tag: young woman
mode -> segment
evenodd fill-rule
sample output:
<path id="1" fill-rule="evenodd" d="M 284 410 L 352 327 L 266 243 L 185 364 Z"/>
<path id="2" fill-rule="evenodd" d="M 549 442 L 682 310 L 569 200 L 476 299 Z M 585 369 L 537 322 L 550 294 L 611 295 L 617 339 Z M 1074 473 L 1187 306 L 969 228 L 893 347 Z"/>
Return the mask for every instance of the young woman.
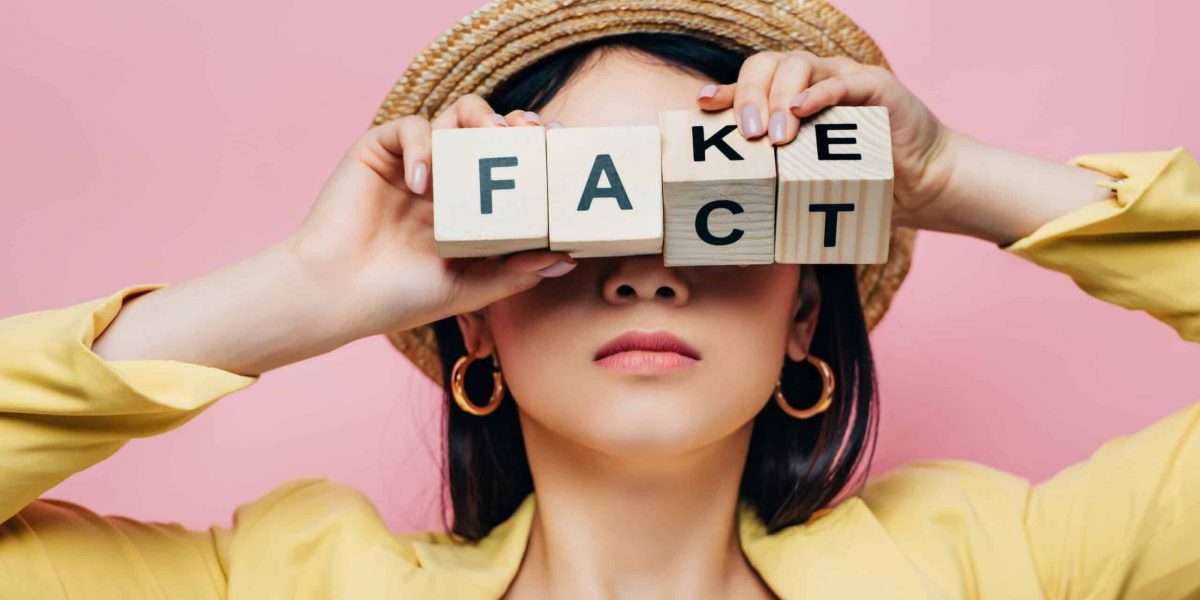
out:
<path id="1" fill-rule="evenodd" d="M 0 596 L 19 598 L 803 598 L 1187 598 L 1200 590 L 1200 403 L 1178 411 L 1039 485 L 966 461 L 926 461 L 855 486 L 853 474 L 868 460 L 876 403 L 871 353 L 853 265 L 784 264 L 666 268 L 659 254 L 579 259 L 541 249 L 492 259 L 442 260 L 433 248 L 430 139 L 432 128 L 654 125 L 660 111 L 682 108 L 734 109 L 742 135 L 788 144 L 803 118 L 836 104 L 887 106 L 891 120 L 896 179 L 895 225 L 968 234 L 1065 273 L 1098 298 L 1152 313 L 1189 340 L 1200 341 L 1200 302 L 1193 283 L 1170 274 L 1200 273 L 1200 167 L 1186 151 L 1091 155 L 1062 166 L 992 147 L 944 125 L 884 67 L 805 51 L 736 52 L 689 33 L 667 33 L 647 27 L 645 33 L 607 35 L 554 49 L 485 96 L 464 93 L 429 120 L 416 114 L 379 123 L 348 149 L 298 230 L 260 254 L 179 285 L 133 284 L 103 299 L 0 320 Z M 102 460 L 130 439 L 176 428 L 222 397 L 253 384 L 263 372 L 332 350 L 364 336 L 426 328 L 435 335 L 419 348 L 437 353 L 447 396 L 449 477 L 455 517 L 451 532 L 390 533 L 361 492 L 327 479 L 292 480 L 237 510 L 234 525 L 201 531 L 96 514 L 82 506 L 38 496 L 68 476 Z M 626 331 L 668 331 L 676 352 L 630 351 L 620 360 L 606 359 L 607 341 Z M 410 356 L 421 357 L 410 338 L 395 337 Z M 481 357 L 491 370 L 465 369 Z"/>

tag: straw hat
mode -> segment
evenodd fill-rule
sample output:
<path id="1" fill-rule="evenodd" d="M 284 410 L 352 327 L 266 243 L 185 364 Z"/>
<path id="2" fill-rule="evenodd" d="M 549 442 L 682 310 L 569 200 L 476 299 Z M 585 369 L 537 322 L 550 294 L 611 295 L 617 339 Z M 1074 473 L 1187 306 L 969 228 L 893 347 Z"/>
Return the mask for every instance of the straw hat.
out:
<path id="1" fill-rule="evenodd" d="M 455 23 L 416 57 L 383 100 L 371 127 L 414 113 L 431 119 L 461 96 L 471 93 L 487 96 L 502 81 L 544 57 L 571 45 L 610 35 L 637 32 L 685 33 L 746 54 L 762 51 L 807 50 L 819 56 L 846 55 L 861 63 L 890 68 L 876 43 L 844 14 L 822 0 L 494 0 Z M 887 263 L 857 265 L 857 283 L 869 330 L 879 322 L 908 271 L 916 230 L 893 226 Z M 436 339 L 431 324 L 387 334 L 388 340 L 435 382 L 441 384 L 442 374 Z"/>

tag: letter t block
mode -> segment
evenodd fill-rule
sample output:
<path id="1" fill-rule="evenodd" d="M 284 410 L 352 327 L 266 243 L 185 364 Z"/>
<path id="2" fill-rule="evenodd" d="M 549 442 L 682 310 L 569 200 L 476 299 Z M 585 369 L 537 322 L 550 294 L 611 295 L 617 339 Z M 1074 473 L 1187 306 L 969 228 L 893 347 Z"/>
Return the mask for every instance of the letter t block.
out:
<path id="1" fill-rule="evenodd" d="M 681 110 L 660 112 L 663 155 L 663 189 L 665 220 L 664 265 L 669 266 L 736 264 L 768 264 L 774 261 L 774 228 L 776 193 L 776 152 L 766 136 L 749 141 L 738 131 L 732 108 L 721 111 Z"/>
<path id="2" fill-rule="evenodd" d="M 886 106 L 842 106 L 829 107 L 803 120 L 797 138 L 776 150 L 779 179 L 775 239 L 775 261 L 781 263 L 884 263 L 888 256 L 893 198 L 893 166 L 889 119 Z"/>
<path id="3" fill-rule="evenodd" d="M 432 133 L 432 168 L 434 223 L 434 236 L 438 254 L 443 257 L 473 257 L 505 254 L 524 250 L 546 248 L 548 244 L 545 131 L 541 126 L 436 129 Z"/>

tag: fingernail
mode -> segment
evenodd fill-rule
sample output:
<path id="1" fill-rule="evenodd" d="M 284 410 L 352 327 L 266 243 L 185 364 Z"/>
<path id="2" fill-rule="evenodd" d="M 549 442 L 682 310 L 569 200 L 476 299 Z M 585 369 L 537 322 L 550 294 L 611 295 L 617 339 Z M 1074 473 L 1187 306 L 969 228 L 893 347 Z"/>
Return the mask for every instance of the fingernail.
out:
<path id="1" fill-rule="evenodd" d="M 538 274 L 544 277 L 557 277 L 565 274 L 577 266 L 578 264 L 560 260 L 552 265 L 537 271 Z"/>
<path id="2" fill-rule="evenodd" d="M 743 107 L 741 114 L 742 118 L 742 128 L 745 136 L 749 137 L 761 135 L 763 127 L 757 107 L 751 103 Z"/>
<path id="3" fill-rule="evenodd" d="M 546 124 L 546 128 L 551 129 L 563 128 L 566 126 L 559 121 L 553 120 Z"/>
<path id="4" fill-rule="evenodd" d="M 714 97 L 717 92 L 718 88 L 717 84 L 708 84 L 701 88 L 698 95 L 698 99 L 708 99 Z"/>
<path id="5" fill-rule="evenodd" d="M 419 195 L 424 194 L 426 190 L 428 175 L 428 168 L 424 161 L 418 161 L 414 163 L 413 172 L 413 180 L 412 191 Z"/>
<path id="6" fill-rule="evenodd" d="M 526 120 L 534 122 L 540 124 L 541 120 L 540 116 L 536 112 L 530 111 L 525 111 L 524 116 Z"/>
<path id="7" fill-rule="evenodd" d="M 802 92 L 793 99 L 789 105 L 789 108 L 796 108 L 801 106 L 808 95 L 808 92 Z"/>
<path id="8" fill-rule="evenodd" d="M 770 140 L 774 143 L 779 143 L 784 140 L 786 133 L 786 116 L 783 110 L 777 110 L 770 117 L 768 125 L 768 133 Z"/>
<path id="9" fill-rule="evenodd" d="M 502 126 L 507 126 L 506 120 L 503 116 L 496 113 L 491 113 L 488 117 L 492 122 Z"/>

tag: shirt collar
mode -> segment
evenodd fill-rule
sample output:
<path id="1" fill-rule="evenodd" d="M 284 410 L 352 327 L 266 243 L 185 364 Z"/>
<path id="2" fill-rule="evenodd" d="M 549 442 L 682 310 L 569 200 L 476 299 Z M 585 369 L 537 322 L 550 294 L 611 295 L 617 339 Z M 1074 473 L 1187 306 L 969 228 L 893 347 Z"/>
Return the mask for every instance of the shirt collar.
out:
<path id="1" fill-rule="evenodd" d="M 738 505 L 739 539 L 747 559 L 771 589 L 781 598 L 818 597 L 938 597 L 937 592 L 906 557 L 860 498 L 853 495 L 833 507 L 820 511 L 810 520 L 770 534 L 753 509 L 742 500 Z M 440 580 L 440 588 L 459 590 L 463 597 L 499 598 L 515 577 L 525 553 L 536 503 L 535 494 L 529 493 L 512 515 L 476 544 L 447 543 L 448 537 L 437 535 L 430 541 L 413 541 L 413 547 L 423 570 Z"/>

